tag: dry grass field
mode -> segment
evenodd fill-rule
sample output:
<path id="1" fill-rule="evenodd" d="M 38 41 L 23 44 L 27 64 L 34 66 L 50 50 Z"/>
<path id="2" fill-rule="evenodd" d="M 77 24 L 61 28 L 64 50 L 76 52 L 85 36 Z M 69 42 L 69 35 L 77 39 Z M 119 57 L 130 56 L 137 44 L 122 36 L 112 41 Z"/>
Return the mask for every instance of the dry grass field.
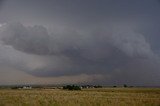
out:
<path id="1" fill-rule="evenodd" d="M 79 91 L 70 91 L 58 89 L 37 89 L 25 90 L 21 90 L 1 89 L 0 92 L 0 106 L 160 106 L 160 88 L 102 88 L 100 89 L 86 89 Z"/>

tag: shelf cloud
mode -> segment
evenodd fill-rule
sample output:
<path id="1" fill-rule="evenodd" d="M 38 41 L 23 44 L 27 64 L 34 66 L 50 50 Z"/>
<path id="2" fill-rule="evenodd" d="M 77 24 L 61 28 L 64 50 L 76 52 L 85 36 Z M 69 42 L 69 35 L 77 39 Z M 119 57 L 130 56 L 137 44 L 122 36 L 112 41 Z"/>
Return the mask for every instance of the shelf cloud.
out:
<path id="1" fill-rule="evenodd" d="M 160 75 L 159 71 L 160 69 L 160 50 L 158 46 L 158 36 L 160 33 L 158 29 L 160 15 L 156 14 L 158 13 L 157 9 L 160 8 L 156 1 L 152 2 L 142 0 L 141 2 L 137 1 L 133 3 L 130 3 L 125 0 L 115 2 L 110 0 L 106 1 L 99 1 L 93 0 L 91 5 L 86 5 L 91 3 L 91 1 L 87 0 L 86 2 L 74 1 L 75 2 L 67 1 L 62 2 L 58 1 L 46 1 L 40 0 L 39 2 L 35 0 L 32 2 L 29 0 L 25 4 L 19 0 L 15 0 L 16 4 L 11 1 L 6 1 L 0 14 L 7 13 L 3 16 L 0 16 L 0 67 L 0 73 L 7 75 L 7 73 L 17 73 L 17 77 L 23 76 L 30 79 L 26 82 L 34 81 L 40 83 L 38 80 L 51 83 L 68 83 L 64 79 L 72 83 L 82 83 L 84 82 L 106 84 L 124 84 L 124 83 L 136 85 L 159 85 Z M 123 6 L 126 6 L 126 10 L 117 4 L 119 3 Z M 8 75 L 8 79 L 15 79 L 9 75 Z M 14 9 L 12 8 L 19 5 L 21 6 Z M 32 8 L 26 8 L 29 4 Z M 71 81 L 72 78 L 76 80 L 75 82 Z M 5 74 L 4 74 L 4 70 L 8 69 Z M 38 15 L 33 15 L 35 11 Z M 17 79 L 11 83 L 16 83 Z M 36 3 L 40 3 L 37 7 Z M 7 82 L 4 78 L 0 78 Z M 20 83 L 25 83 L 25 80 Z M 9 8 L 5 5 L 11 6 Z M 11 14 L 13 17 L 9 18 Z M 154 26 L 157 28 L 152 28 Z M 148 18 L 144 17 L 148 16 Z"/>

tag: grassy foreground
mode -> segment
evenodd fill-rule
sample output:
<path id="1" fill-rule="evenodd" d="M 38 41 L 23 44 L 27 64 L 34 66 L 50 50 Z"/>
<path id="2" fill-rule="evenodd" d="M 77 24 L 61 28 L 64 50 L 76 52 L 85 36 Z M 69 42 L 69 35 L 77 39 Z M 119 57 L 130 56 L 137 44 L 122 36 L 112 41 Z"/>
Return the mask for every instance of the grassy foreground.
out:
<path id="1" fill-rule="evenodd" d="M 100 89 L 86 89 L 79 91 L 71 91 L 56 89 L 41 89 L 23 90 L 3 90 L 5 89 L 0 90 L 0 106 L 160 106 L 160 88 L 102 88 Z"/>

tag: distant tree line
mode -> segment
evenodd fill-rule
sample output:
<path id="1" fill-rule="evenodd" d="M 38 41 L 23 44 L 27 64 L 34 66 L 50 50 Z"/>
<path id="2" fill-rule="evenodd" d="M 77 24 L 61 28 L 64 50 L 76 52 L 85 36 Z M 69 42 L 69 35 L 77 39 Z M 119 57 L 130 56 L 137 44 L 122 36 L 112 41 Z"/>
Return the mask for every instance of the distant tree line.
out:
<path id="1" fill-rule="evenodd" d="M 64 88 L 62 89 L 75 90 L 81 90 L 83 88 L 102 88 L 102 86 L 98 85 L 80 85 L 82 86 L 74 85 L 67 85 L 62 87 Z"/>
<path id="2" fill-rule="evenodd" d="M 76 85 L 67 85 L 62 87 L 64 88 L 62 89 L 73 90 L 81 90 L 81 87 Z"/>
<path id="3" fill-rule="evenodd" d="M 131 88 L 135 86 L 128 86 L 127 84 L 123 84 L 124 89 L 125 88 L 129 88 L 127 87 Z M 114 85 L 113 87 L 115 88 L 118 87 Z M 121 87 L 123 86 L 118 86 Z"/>

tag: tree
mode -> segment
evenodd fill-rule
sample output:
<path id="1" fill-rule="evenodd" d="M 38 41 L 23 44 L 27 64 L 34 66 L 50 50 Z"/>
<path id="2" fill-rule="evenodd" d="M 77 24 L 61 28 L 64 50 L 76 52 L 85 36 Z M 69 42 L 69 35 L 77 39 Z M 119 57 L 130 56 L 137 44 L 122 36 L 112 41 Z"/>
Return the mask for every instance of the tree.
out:
<path id="1" fill-rule="evenodd" d="M 81 90 L 80 86 L 72 85 L 67 85 L 62 87 L 64 88 L 62 89 L 74 90 Z"/>
<path id="2" fill-rule="evenodd" d="M 128 86 L 125 84 L 122 86 L 126 88 Z"/>

